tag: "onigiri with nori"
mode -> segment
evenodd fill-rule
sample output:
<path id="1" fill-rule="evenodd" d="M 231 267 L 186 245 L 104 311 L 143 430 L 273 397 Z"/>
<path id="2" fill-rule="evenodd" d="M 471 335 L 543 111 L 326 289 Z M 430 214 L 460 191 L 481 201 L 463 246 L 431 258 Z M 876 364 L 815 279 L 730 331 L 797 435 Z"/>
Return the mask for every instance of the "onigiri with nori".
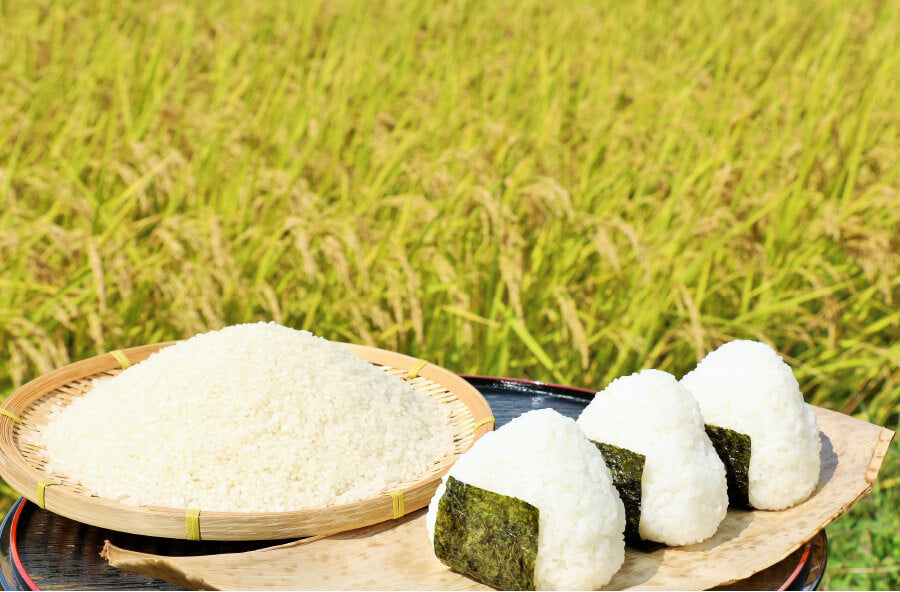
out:
<path id="1" fill-rule="evenodd" d="M 697 399 L 706 422 L 745 434 L 750 437 L 749 476 L 749 504 L 756 509 L 780 510 L 797 504 L 809 497 L 819 482 L 821 443 L 819 429 L 811 407 L 805 403 L 797 381 L 791 369 L 770 346 L 756 341 L 738 340 L 723 345 L 707 355 L 695 369 L 682 378 L 681 382 Z"/>
<path id="2" fill-rule="evenodd" d="M 601 453 L 584 435 L 574 421 L 549 408 L 528 412 L 478 440 L 452 467 L 432 498 L 425 523 L 437 557 L 453 569 L 499 589 L 596 589 L 608 583 L 624 561 L 625 512 Z"/>
<path id="3" fill-rule="evenodd" d="M 639 531 L 641 539 L 675 546 L 697 543 L 712 536 L 726 515 L 728 503 L 725 469 L 706 433 L 699 406 L 688 391 L 671 374 L 657 370 L 644 370 L 638 373 L 618 378 L 597 394 L 581 414 L 577 423 L 589 439 L 595 442 L 613 445 L 645 456 L 641 484 Z"/>

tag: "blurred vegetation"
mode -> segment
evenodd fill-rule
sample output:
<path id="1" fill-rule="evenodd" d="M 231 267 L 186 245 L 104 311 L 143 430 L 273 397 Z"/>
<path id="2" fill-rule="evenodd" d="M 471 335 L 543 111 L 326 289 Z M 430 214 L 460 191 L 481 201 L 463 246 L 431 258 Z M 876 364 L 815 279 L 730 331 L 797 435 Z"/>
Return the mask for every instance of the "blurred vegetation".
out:
<path id="1" fill-rule="evenodd" d="M 6 393 L 51 368 L 113 349 L 178 338 L 239 322 L 270 319 L 328 337 L 408 352 L 460 372 L 520 376 L 600 389 L 618 375 L 653 366 L 682 376 L 709 350 L 732 338 L 770 342 L 792 365 L 808 400 L 897 430 L 900 395 L 900 111 L 900 3 L 828 0 L 781 3 L 579 2 L 553 8 L 545 2 L 387 2 L 206 3 L 0 2 L 0 392 Z M 900 587 L 900 458 L 893 444 L 875 491 L 827 530 L 833 544 L 825 585 L 843 588 Z"/>

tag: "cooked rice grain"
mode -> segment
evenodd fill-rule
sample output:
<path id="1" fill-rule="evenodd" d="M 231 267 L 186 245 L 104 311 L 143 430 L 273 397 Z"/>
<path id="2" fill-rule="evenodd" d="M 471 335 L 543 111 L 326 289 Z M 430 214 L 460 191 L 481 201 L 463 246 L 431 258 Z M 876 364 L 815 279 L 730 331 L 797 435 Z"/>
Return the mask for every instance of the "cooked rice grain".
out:
<path id="1" fill-rule="evenodd" d="M 452 434 L 447 417 L 429 397 L 336 344 L 322 338 L 272 323 L 242 324 L 199 335 L 162 350 L 111 379 L 95 381 L 94 389 L 56 414 L 41 435 L 50 460 L 49 469 L 76 480 L 97 495 L 131 504 L 223 511 L 274 512 L 347 503 L 383 493 L 400 482 L 414 477 L 452 449 Z"/>

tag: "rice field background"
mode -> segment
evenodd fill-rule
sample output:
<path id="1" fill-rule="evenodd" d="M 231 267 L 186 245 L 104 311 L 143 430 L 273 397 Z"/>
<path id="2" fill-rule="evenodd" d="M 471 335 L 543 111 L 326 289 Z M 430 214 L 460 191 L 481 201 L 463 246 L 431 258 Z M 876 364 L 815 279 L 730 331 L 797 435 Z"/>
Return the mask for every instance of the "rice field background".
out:
<path id="1" fill-rule="evenodd" d="M 0 395 L 60 365 L 117 348 L 177 338 L 239 322 L 270 319 L 332 338 L 407 352 L 460 372 L 524 377 L 600 389 L 614 377 L 652 366 L 682 376 L 709 350 L 729 339 L 748 338 L 769 342 L 791 363 L 808 401 L 898 429 L 900 325 L 900 2 L 844 0 L 782 2 L 448 2 L 136 3 L 0 0 Z M 887 589 L 900 587 L 900 449 L 891 447 L 875 491 L 827 529 L 832 547 L 824 585 L 829 588 Z"/>

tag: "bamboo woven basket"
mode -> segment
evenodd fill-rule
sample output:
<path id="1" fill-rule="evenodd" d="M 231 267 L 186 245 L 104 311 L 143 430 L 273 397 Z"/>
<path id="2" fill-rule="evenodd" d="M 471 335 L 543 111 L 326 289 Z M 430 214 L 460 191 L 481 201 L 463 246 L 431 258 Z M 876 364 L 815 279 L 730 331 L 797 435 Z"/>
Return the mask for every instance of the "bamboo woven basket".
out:
<path id="1" fill-rule="evenodd" d="M 129 505 L 92 495 L 65 475 L 48 472 L 46 450 L 28 441 L 23 435 L 39 430 L 47 424 L 47 416 L 53 406 L 65 405 L 92 389 L 92 379 L 111 377 L 121 372 L 121 354 L 132 364 L 142 361 L 158 350 L 176 342 L 168 342 L 137 347 L 76 362 L 46 374 L 26 384 L 9 396 L 0 409 L 0 475 L 23 496 L 53 512 L 81 522 L 108 529 L 158 537 L 195 539 L 199 537 L 205 540 L 270 540 L 336 533 L 388 520 L 413 511 L 428 504 L 441 478 L 460 455 L 493 426 L 490 407 L 478 391 L 463 379 L 443 368 L 429 364 L 420 368 L 422 361 L 401 354 L 364 346 L 341 344 L 356 355 L 408 382 L 413 388 L 430 396 L 440 405 L 449 409 L 454 435 L 454 449 L 416 478 L 402 483 L 395 488 L 403 494 L 385 494 L 344 505 L 277 513 L 200 512 L 199 520 L 184 509 Z"/>

